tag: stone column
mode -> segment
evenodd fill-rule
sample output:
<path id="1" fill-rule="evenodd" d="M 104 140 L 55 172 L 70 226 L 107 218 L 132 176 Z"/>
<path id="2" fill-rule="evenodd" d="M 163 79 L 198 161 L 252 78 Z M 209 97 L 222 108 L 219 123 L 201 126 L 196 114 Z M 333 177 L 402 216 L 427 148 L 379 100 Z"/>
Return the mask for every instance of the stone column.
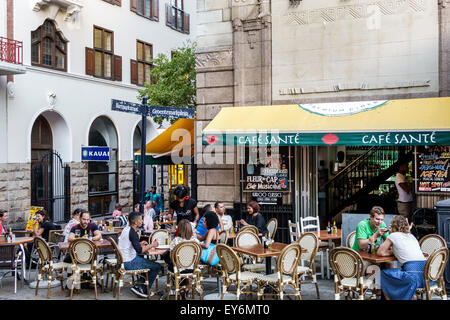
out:
<path id="1" fill-rule="evenodd" d="M 133 210 L 133 161 L 131 160 L 129 161 L 119 161 L 119 184 L 118 188 L 119 196 L 118 202 L 123 206 L 123 212 L 129 212 Z"/>
<path id="2" fill-rule="evenodd" d="M 80 208 L 88 210 L 88 162 L 69 162 L 71 176 L 70 185 L 71 206 L 70 213 L 72 213 L 76 208 Z"/>

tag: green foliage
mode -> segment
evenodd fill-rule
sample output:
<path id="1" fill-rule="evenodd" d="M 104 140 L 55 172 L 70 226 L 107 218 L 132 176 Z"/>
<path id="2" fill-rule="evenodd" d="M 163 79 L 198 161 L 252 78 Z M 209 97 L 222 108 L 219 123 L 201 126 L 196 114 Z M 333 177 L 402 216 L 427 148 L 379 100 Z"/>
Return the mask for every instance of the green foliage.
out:
<path id="1" fill-rule="evenodd" d="M 164 54 L 159 54 L 156 58 L 151 61 L 155 67 L 151 71 L 151 76 L 153 83 L 145 83 L 145 89 L 139 90 L 139 98 L 146 96 L 148 99 L 148 105 L 176 107 L 183 108 L 196 108 L 196 83 L 195 60 L 195 52 L 196 44 L 189 41 L 182 46 L 172 51 L 172 58 Z M 154 121 L 160 125 L 164 118 L 155 116 Z M 172 124 L 178 119 L 171 119 Z"/>

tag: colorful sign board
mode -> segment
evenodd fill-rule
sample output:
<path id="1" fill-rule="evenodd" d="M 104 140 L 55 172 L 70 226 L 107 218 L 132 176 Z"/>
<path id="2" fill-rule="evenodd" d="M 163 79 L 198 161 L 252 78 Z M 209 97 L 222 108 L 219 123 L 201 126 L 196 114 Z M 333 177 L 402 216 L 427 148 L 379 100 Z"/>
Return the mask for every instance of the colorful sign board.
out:
<path id="1" fill-rule="evenodd" d="M 81 160 L 84 161 L 99 161 L 106 162 L 110 161 L 110 149 L 109 147 L 89 146 L 87 147 L 82 147 L 81 150 Z"/>
<path id="2" fill-rule="evenodd" d="M 450 146 L 436 146 L 422 147 L 418 148 L 416 156 L 417 170 L 417 192 L 450 192 Z"/>
<path id="3" fill-rule="evenodd" d="M 42 207 L 31 206 L 30 209 L 27 220 L 26 230 L 28 231 L 32 231 L 33 229 L 33 224 L 35 223 L 36 219 L 36 213 L 37 211 L 45 209 Z"/>

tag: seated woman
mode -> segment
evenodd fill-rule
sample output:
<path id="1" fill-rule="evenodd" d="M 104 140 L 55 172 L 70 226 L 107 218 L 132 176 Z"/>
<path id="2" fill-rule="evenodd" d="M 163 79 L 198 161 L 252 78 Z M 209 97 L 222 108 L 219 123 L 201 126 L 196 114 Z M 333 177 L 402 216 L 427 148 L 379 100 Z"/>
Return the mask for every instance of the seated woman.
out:
<path id="1" fill-rule="evenodd" d="M 217 228 L 219 224 L 219 219 L 217 215 L 214 211 L 208 211 L 204 216 L 203 226 L 207 229 L 207 231 L 203 236 L 198 239 L 201 241 L 205 241 L 201 243 L 201 246 L 206 249 L 209 248 L 210 244 L 212 244 L 216 245 L 219 238 L 219 233 L 217 229 Z"/>
<path id="2" fill-rule="evenodd" d="M 390 234 L 377 251 L 377 255 L 384 256 L 394 255 L 402 268 L 395 268 L 382 270 L 380 275 L 381 287 L 386 299 L 401 300 L 410 300 L 414 295 L 417 288 L 424 287 L 424 268 L 426 260 L 422 252 L 418 241 L 410 232 L 411 227 L 408 223 L 408 219 L 403 216 L 399 215 L 393 218 L 390 227 Z"/>
<path id="3" fill-rule="evenodd" d="M 194 235 L 192 230 L 191 223 L 186 219 L 182 219 L 178 224 L 178 231 L 177 236 L 171 241 L 170 246 L 170 250 L 168 251 L 162 256 L 165 262 L 167 263 L 169 271 L 174 272 L 173 266 L 173 262 L 170 258 L 170 252 L 174 249 L 176 245 L 184 241 L 194 241 L 199 242 Z M 193 266 L 190 268 L 180 269 L 180 273 L 193 273 Z M 186 293 L 183 289 L 180 293 L 181 299 L 185 299 Z M 188 287 L 192 286 L 189 279 Z M 183 283 L 180 285 L 184 285 Z"/>
<path id="4" fill-rule="evenodd" d="M 258 229 L 258 233 L 262 234 L 263 235 L 268 234 L 264 217 L 259 213 L 260 209 L 260 208 L 259 204 L 255 201 L 250 201 L 247 206 L 247 208 L 249 215 L 247 219 L 248 220 L 241 219 L 240 222 L 242 226 L 252 225 L 256 226 Z"/>
<path id="5" fill-rule="evenodd" d="M 43 209 L 36 212 L 36 220 L 33 225 L 33 230 L 32 237 L 42 237 L 48 243 L 49 234 L 51 230 L 56 230 L 56 225 L 52 222 L 51 222 L 45 209 Z M 25 248 L 26 261 L 28 264 L 33 246 L 33 242 L 30 243 L 29 242 Z"/>

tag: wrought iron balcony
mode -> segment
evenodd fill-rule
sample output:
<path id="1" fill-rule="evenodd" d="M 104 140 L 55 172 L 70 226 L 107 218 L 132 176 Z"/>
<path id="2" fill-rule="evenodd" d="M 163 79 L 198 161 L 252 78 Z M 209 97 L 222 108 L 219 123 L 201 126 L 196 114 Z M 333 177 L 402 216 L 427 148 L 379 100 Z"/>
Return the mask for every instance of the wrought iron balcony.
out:
<path id="1" fill-rule="evenodd" d="M 25 73 L 25 67 L 21 64 L 23 64 L 23 42 L 15 40 L 6 38 L 0 36 L 0 75 L 15 74 Z"/>

